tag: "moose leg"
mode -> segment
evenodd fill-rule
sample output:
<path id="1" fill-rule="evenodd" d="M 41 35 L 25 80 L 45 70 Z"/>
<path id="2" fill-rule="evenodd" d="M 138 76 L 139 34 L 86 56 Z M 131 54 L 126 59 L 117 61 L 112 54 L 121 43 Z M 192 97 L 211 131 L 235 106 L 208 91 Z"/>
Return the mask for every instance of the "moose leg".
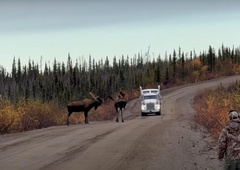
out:
<path id="1" fill-rule="evenodd" d="M 85 122 L 85 124 L 89 124 L 88 119 L 88 112 L 84 112 Z"/>
<path id="2" fill-rule="evenodd" d="M 114 103 L 116 104 L 114 105 L 116 110 L 117 115 L 116 120 L 116 122 L 118 122 L 119 110 L 118 111 L 119 107 L 118 109 L 118 103 Z"/>
<path id="3" fill-rule="evenodd" d="M 119 114 L 119 110 L 117 108 L 117 113 L 116 122 L 120 121 L 118 120 Z"/>
<path id="4" fill-rule="evenodd" d="M 68 111 L 67 120 L 66 124 L 69 126 L 69 118 L 72 113 L 71 111 Z"/>
<path id="5" fill-rule="evenodd" d="M 121 112 L 122 122 L 124 122 L 123 115 L 123 111 L 121 107 Z"/>

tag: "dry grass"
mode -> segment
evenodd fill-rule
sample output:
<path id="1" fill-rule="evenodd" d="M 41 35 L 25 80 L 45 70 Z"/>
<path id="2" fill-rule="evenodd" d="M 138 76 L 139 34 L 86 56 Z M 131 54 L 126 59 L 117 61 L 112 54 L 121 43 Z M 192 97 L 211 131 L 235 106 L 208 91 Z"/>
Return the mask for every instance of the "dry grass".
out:
<path id="1" fill-rule="evenodd" d="M 230 109 L 234 109 L 239 111 L 239 102 L 240 104 L 239 96 L 240 92 L 239 88 L 239 84 L 237 81 L 234 85 L 230 86 L 226 89 L 220 88 L 213 90 L 207 90 L 201 93 L 195 97 L 194 104 L 194 109 L 195 109 L 197 113 L 194 117 L 194 121 L 199 124 L 205 127 L 210 133 L 213 137 L 214 139 L 218 139 L 219 135 L 219 134 L 224 127 L 229 121 L 227 114 Z"/>
<path id="2" fill-rule="evenodd" d="M 62 125 L 65 119 L 65 115 L 63 114 L 63 110 L 59 108 L 53 103 L 41 103 L 43 102 L 36 100 L 30 101 L 23 101 L 21 102 L 17 105 L 16 106 L 12 104 L 9 101 L 5 100 L 1 101 L 0 108 L 0 134 L 8 133 L 21 132 L 35 129 L 44 128 L 51 126 Z"/>
<path id="3" fill-rule="evenodd" d="M 59 107 L 56 103 L 52 102 L 44 103 L 39 100 L 32 100 L 22 101 L 16 105 L 13 105 L 10 101 L 6 100 L 0 100 L 0 134 L 12 133 L 21 132 L 53 126 L 66 125 L 67 111 L 66 107 Z M 96 110 L 92 109 L 89 113 L 89 120 L 91 121 L 112 120 L 114 116 L 116 116 L 114 105 L 113 101 L 107 100 Z M 84 123 L 84 113 L 74 113 L 69 117 L 70 124 L 79 124 Z M 127 92 L 130 100 L 134 99 L 139 95 L 138 91 L 134 91 L 130 92 Z"/>

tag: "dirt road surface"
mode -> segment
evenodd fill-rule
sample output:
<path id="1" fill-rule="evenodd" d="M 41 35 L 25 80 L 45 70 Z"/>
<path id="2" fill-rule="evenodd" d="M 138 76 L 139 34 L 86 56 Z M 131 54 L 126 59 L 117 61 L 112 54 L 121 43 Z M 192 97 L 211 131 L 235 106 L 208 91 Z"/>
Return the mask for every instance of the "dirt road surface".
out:
<path id="1" fill-rule="evenodd" d="M 0 170 L 99 170 L 199 170 L 216 170 L 221 169 L 222 165 L 217 158 L 216 143 L 212 141 L 209 136 L 201 131 L 197 130 L 195 124 L 190 120 L 194 112 L 191 106 L 192 99 L 198 91 L 208 88 L 214 88 L 220 86 L 221 82 L 223 86 L 240 79 L 240 75 L 221 79 L 163 90 L 161 91 L 163 98 L 161 116 L 140 116 L 140 101 L 136 99 L 128 103 L 127 108 L 124 113 L 125 122 L 118 123 L 114 121 L 92 122 L 87 124 L 53 127 L 21 133 L 5 135 L 0 136 Z"/>

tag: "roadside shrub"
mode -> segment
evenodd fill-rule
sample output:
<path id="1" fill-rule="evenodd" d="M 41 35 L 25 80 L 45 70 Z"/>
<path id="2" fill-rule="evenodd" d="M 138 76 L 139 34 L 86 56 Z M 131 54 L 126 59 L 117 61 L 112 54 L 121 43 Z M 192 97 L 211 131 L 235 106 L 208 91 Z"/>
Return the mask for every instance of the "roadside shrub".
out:
<path id="1" fill-rule="evenodd" d="M 11 105 L 10 101 L 5 100 L 1 100 L 0 103 L 0 134 L 2 134 L 12 132 L 17 132 L 18 130 L 18 126 L 20 121 L 19 110 L 14 108 L 13 105 Z"/>
<path id="2" fill-rule="evenodd" d="M 51 102 L 47 103 L 42 103 L 41 101 L 35 100 L 21 101 L 18 105 L 14 105 L 9 101 L 3 100 L 5 101 L 1 101 L 0 110 L 0 133 L 2 134 L 6 133 L 10 133 L 26 131 L 36 129 L 45 128 L 51 126 L 55 126 L 64 124 L 66 119 L 66 112 L 62 109 L 56 106 L 57 105 Z"/>
<path id="3" fill-rule="evenodd" d="M 37 129 L 46 128 L 52 126 L 66 125 L 67 109 L 65 106 L 61 107 L 52 101 L 53 102 L 43 102 L 39 100 L 21 100 L 18 104 L 14 105 L 14 104 L 7 100 L 0 100 L 0 134 L 12 133 L 19 132 L 27 131 Z M 113 102 L 107 101 L 102 104 L 97 110 L 92 109 L 89 113 L 89 120 L 94 121 L 109 120 L 113 119 L 116 114 Z M 70 116 L 70 124 L 77 124 L 84 123 L 84 113 L 75 113 Z M 134 90 L 128 93 L 130 100 L 137 98 L 139 94 L 139 91 Z"/>
<path id="4" fill-rule="evenodd" d="M 64 122 L 66 115 L 63 114 L 61 109 L 55 104 L 53 102 L 45 103 L 40 102 L 42 101 L 35 100 L 31 100 L 33 101 L 28 101 L 20 102 L 18 106 L 19 109 L 21 109 L 21 120 L 22 130 L 24 131 L 36 129 L 45 128 L 51 126 L 62 125 Z"/>
<path id="5" fill-rule="evenodd" d="M 205 127 L 210 133 L 213 137 L 214 139 L 218 139 L 219 135 L 221 131 L 229 121 L 227 114 L 230 109 L 234 109 L 240 111 L 239 105 L 240 103 L 239 97 L 240 91 L 233 90 L 233 89 L 237 89 L 238 83 L 232 85 L 227 88 L 220 88 L 213 90 L 207 90 L 197 95 L 194 99 L 194 108 L 197 112 L 193 118 L 195 122 Z"/>

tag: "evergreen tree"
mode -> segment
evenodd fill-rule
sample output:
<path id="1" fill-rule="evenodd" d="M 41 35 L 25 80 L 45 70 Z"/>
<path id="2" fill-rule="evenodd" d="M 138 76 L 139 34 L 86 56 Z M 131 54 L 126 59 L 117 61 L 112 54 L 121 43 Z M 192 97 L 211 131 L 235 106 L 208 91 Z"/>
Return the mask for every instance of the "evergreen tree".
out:
<path id="1" fill-rule="evenodd" d="M 12 65 L 12 77 L 15 81 L 16 79 L 16 75 L 17 71 L 16 64 L 15 57 L 14 57 Z"/>
<path id="2" fill-rule="evenodd" d="M 182 74 L 182 78 L 181 76 L 182 80 L 183 80 L 185 76 L 185 58 L 184 53 L 182 53 L 181 58 Z"/>
<path id="3" fill-rule="evenodd" d="M 18 83 L 19 83 L 21 78 L 21 71 L 22 73 L 21 68 L 21 62 L 19 57 L 18 59 L 18 64 L 17 62 L 18 67 L 17 72 L 17 80 L 16 78 L 17 82 Z"/>
<path id="4" fill-rule="evenodd" d="M 174 49 L 173 54 L 173 78 L 175 81 L 176 77 L 176 61 L 177 63 L 176 59 L 177 61 L 176 52 Z"/>
<path id="5" fill-rule="evenodd" d="M 211 72 L 214 70 L 215 62 L 215 56 L 214 51 L 211 46 L 209 46 L 208 55 L 207 54 L 208 62 L 208 71 Z"/>

